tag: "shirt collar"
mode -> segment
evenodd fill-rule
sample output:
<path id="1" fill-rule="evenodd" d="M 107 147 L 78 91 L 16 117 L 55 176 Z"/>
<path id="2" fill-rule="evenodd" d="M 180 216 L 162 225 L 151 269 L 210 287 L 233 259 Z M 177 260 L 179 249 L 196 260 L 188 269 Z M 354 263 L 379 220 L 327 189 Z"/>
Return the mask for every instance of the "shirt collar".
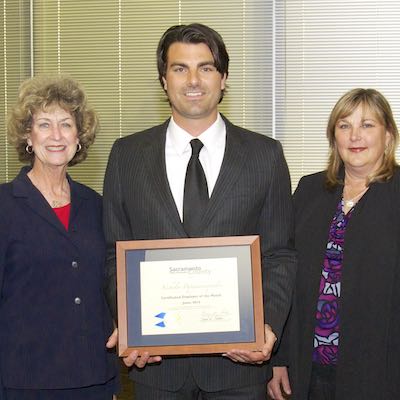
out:
<path id="1" fill-rule="evenodd" d="M 208 152 L 213 152 L 217 147 L 224 146 L 226 134 L 226 126 L 220 114 L 218 113 L 216 121 L 206 130 L 197 137 L 201 141 Z M 172 145 L 177 153 L 177 154 L 181 155 L 186 152 L 191 150 L 190 142 L 194 137 L 177 125 L 172 116 L 171 117 L 168 128 L 168 132 Z"/>

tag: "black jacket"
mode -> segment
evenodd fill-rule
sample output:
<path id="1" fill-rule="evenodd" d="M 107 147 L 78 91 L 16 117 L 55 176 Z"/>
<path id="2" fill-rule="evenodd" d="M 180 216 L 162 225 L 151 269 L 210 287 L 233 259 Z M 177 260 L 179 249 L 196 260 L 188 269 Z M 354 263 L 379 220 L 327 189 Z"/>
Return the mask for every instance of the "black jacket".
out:
<path id="1" fill-rule="evenodd" d="M 337 386 L 336 400 L 363 400 L 369 398 L 390 400 L 398 399 L 400 394 L 400 303 L 399 298 L 400 276 L 400 172 L 397 168 L 393 178 L 387 183 L 374 183 L 358 203 L 348 224 L 345 237 L 340 306 L 340 322 L 339 357 L 336 382 Z M 306 400 L 310 380 L 316 305 L 321 272 L 328 236 L 328 231 L 337 205 L 342 196 L 342 186 L 331 192 L 324 188 L 325 173 L 318 173 L 301 179 L 295 194 L 295 245 L 298 252 L 298 270 L 294 301 L 289 324 L 280 351 L 289 355 L 289 375 L 295 400 Z"/>
<path id="2" fill-rule="evenodd" d="M 262 262 L 266 298 L 264 306 L 266 322 L 270 324 L 279 338 L 286 319 L 290 304 L 295 272 L 295 259 L 292 244 L 292 209 L 289 176 L 280 143 L 270 138 L 235 126 L 225 119 L 227 136 L 225 154 L 219 175 L 200 228 L 204 237 L 259 234 L 261 238 Z M 106 172 L 104 190 L 104 222 L 109 251 L 109 265 L 110 277 L 115 273 L 115 240 L 128 240 L 180 238 L 187 237 L 170 190 L 166 173 L 165 156 L 165 143 L 168 121 L 161 125 L 118 140 L 113 146 Z M 190 367 L 199 386 L 206 390 L 213 391 L 265 382 L 270 374 L 268 366 L 241 365 L 219 356 L 164 358 L 160 365 L 148 365 L 142 370 L 133 370 L 133 378 L 138 381 L 168 390 L 176 390 L 183 384 Z M 115 287 L 110 289 L 110 298 L 115 297 Z"/>

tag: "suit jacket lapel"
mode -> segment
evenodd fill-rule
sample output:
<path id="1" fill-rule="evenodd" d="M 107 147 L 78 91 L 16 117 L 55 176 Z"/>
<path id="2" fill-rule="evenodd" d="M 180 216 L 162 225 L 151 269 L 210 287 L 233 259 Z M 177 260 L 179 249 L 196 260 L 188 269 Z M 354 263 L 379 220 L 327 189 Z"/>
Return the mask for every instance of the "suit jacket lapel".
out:
<path id="1" fill-rule="evenodd" d="M 301 182 L 297 189 L 302 193 L 296 192 L 294 197 L 296 241 L 295 245 L 300 249 L 309 249 L 300 252 L 299 257 L 300 262 L 307 266 L 302 272 L 300 281 L 310 286 L 306 296 L 313 300 L 310 304 L 307 300 L 307 307 L 311 307 L 304 319 L 308 328 L 313 330 L 315 319 L 315 300 L 318 296 L 319 290 L 319 284 L 321 277 L 321 269 L 325 256 L 329 230 L 336 208 L 341 196 L 342 187 L 338 187 L 332 191 L 329 191 L 324 188 L 324 177 L 317 176 L 315 178 L 319 184 L 302 186 Z"/>
<path id="2" fill-rule="evenodd" d="M 78 213 L 86 198 L 87 198 L 77 183 L 76 183 L 67 175 L 68 180 L 70 185 L 71 193 L 71 200 L 70 223 L 70 230 L 73 228 L 75 219 L 78 217 Z"/>
<path id="3" fill-rule="evenodd" d="M 325 246 L 328 238 L 328 234 L 329 228 L 332 222 L 338 203 L 341 199 L 342 187 L 338 186 L 335 190 L 331 192 L 326 190 L 324 190 L 320 200 L 320 204 L 315 206 L 314 215 L 315 221 L 325 221 L 325 224 L 318 224 L 321 228 L 321 235 L 318 237 L 322 237 L 325 242 Z"/>
<path id="4" fill-rule="evenodd" d="M 165 157 L 165 148 L 166 132 L 169 121 L 168 119 L 165 123 L 157 127 L 149 133 L 148 142 L 143 151 L 144 158 L 149 176 L 149 185 L 153 185 L 153 193 L 159 198 L 160 208 L 164 209 L 170 220 L 181 236 L 186 235 L 181 222 L 178 211 L 169 186 L 166 170 Z M 247 147 L 243 145 L 245 141 L 238 133 L 233 125 L 225 118 L 224 119 L 226 126 L 226 145 L 224 157 L 219 175 L 203 219 L 201 230 L 208 225 L 219 208 L 223 206 L 224 200 L 230 189 L 241 174 L 243 164 L 248 156 L 248 151 Z"/>
<path id="5" fill-rule="evenodd" d="M 248 148 L 244 144 L 245 140 L 239 135 L 234 125 L 225 118 L 224 119 L 226 126 L 226 144 L 224 156 L 219 175 L 217 180 L 203 219 L 202 230 L 208 225 L 219 208 L 222 207 L 227 194 L 231 189 L 243 170 L 243 164 L 248 156 Z"/>
<path id="6" fill-rule="evenodd" d="M 343 188 L 341 186 L 337 186 L 333 191 L 324 190 L 321 197 L 319 203 L 318 201 L 316 205 L 313 214 L 313 221 L 324 221 L 324 223 L 319 223 L 315 224 L 315 238 L 319 238 L 320 250 L 318 254 L 325 256 L 326 247 L 328 239 L 329 231 L 334 216 L 336 212 L 337 206 L 341 198 Z M 323 260 L 322 258 L 319 268 L 321 268 Z"/>
<path id="7" fill-rule="evenodd" d="M 68 235 L 68 233 L 38 189 L 32 184 L 27 175 L 31 167 L 23 167 L 18 175 L 13 182 L 13 193 L 16 198 L 24 198 L 26 203 L 33 211 L 50 224 L 55 227 L 58 231 L 64 235 Z"/>
<path id="8" fill-rule="evenodd" d="M 165 154 L 166 131 L 168 126 L 169 118 L 165 123 L 153 129 L 153 131 L 149 132 L 148 142 L 144 149 L 143 154 L 149 176 L 148 184 L 153 186 L 153 192 L 155 197 L 159 199 L 160 209 L 163 209 L 175 228 L 179 231 L 179 236 L 185 236 L 186 234 L 183 228 L 178 211 L 169 186 L 166 169 Z"/>

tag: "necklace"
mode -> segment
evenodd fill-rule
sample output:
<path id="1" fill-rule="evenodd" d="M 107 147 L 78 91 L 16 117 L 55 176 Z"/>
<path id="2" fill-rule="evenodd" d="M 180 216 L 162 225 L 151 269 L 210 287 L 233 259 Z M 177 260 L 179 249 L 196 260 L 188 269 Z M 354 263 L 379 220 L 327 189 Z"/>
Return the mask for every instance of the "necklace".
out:
<path id="1" fill-rule="evenodd" d="M 52 200 L 51 203 L 51 207 L 54 208 L 58 208 L 62 206 L 63 202 L 59 200 Z"/>
<path id="2" fill-rule="evenodd" d="M 368 187 L 367 187 L 362 190 L 362 191 L 352 198 L 348 200 L 345 200 L 343 195 L 343 202 L 345 206 L 345 207 L 350 208 L 354 207 L 354 206 L 358 201 L 361 196 L 368 190 Z"/>
<path id="3" fill-rule="evenodd" d="M 69 203 L 70 201 L 70 189 L 69 184 L 65 176 L 64 181 L 60 185 L 55 185 L 60 187 L 62 189 L 52 190 L 50 185 L 40 184 L 41 180 L 36 178 L 35 174 L 31 170 L 28 176 L 33 184 L 46 200 L 52 208 L 59 208 Z"/>

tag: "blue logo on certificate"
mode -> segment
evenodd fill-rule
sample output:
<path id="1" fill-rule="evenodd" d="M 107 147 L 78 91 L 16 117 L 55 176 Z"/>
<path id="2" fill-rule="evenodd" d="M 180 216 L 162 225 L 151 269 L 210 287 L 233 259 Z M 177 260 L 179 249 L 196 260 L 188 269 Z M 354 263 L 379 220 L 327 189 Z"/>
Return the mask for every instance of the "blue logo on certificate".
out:
<path id="1" fill-rule="evenodd" d="M 154 317 L 159 318 L 163 320 L 155 324 L 155 326 L 157 326 L 161 328 L 165 328 L 166 326 L 165 322 L 163 321 L 166 315 L 166 313 L 165 312 L 161 312 Z"/>

